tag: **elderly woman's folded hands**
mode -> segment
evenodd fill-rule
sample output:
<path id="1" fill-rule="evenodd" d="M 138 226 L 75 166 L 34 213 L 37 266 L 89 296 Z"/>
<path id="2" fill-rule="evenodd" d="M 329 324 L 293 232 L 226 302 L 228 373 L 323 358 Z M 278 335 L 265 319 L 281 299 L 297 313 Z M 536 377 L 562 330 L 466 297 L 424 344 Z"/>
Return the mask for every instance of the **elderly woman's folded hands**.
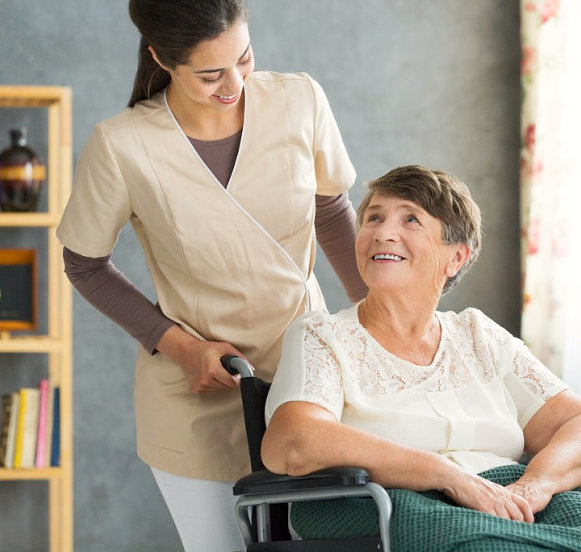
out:
<path id="1" fill-rule="evenodd" d="M 466 472 L 458 476 L 458 481 L 451 487 L 442 489 L 446 495 L 459 505 L 507 519 L 517 521 L 534 522 L 534 512 L 527 498 L 519 492 L 519 488 L 504 487 L 500 485 L 482 478 L 477 475 Z"/>
<path id="2" fill-rule="evenodd" d="M 549 503 L 553 495 L 547 482 L 540 481 L 528 483 L 521 478 L 520 480 L 507 486 L 506 490 L 524 499 L 530 507 L 531 511 L 535 514 L 543 510 Z"/>

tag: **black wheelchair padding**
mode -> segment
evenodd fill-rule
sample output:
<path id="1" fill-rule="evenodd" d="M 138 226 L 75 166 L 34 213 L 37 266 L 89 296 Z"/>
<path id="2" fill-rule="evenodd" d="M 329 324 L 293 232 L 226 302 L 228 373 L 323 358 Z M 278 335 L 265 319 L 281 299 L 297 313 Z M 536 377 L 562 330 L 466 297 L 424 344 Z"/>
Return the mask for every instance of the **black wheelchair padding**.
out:
<path id="1" fill-rule="evenodd" d="M 243 398 L 244 396 L 243 404 L 245 423 L 251 463 L 251 468 L 253 472 L 265 470 L 260 453 L 262 439 L 266 429 L 264 414 L 265 405 L 270 383 L 264 381 L 258 378 L 253 378 L 247 377 L 241 379 L 240 385 Z"/>
<path id="2" fill-rule="evenodd" d="M 276 492 L 282 492 L 315 488 L 319 489 L 341 487 L 356 485 L 363 485 L 370 480 L 369 473 L 364 469 L 352 467 L 337 467 L 316 471 L 304 476 L 293 476 L 274 474 L 266 470 L 257 471 L 243 477 L 236 482 L 233 491 L 234 495 L 249 495 Z"/>
<path id="3" fill-rule="evenodd" d="M 262 380 L 258 378 L 241 375 L 243 376 L 240 382 L 240 388 L 242 396 L 245 425 L 252 471 L 266 470 L 261 458 L 260 451 L 262 439 L 266 429 L 264 414 L 266 400 L 271 383 Z M 235 367 L 237 357 L 228 354 L 220 359 L 222 364 L 227 371 L 233 375 L 241 372 Z"/>

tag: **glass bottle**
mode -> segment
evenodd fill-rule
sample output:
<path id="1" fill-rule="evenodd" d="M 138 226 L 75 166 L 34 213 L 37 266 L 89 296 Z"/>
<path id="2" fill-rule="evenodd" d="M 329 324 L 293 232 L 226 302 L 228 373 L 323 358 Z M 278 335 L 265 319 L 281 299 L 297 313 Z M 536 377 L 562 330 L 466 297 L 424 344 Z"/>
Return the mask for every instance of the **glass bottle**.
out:
<path id="1" fill-rule="evenodd" d="M 31 212 L 36 211 L 39 196 L 46 173 L 45 166 L 38 156 L 28 145 L 28 134 L 26 126 L 21 128 L 10 130 L 11 146 L 0 153 L 0 210 L 8 212 Z"/>

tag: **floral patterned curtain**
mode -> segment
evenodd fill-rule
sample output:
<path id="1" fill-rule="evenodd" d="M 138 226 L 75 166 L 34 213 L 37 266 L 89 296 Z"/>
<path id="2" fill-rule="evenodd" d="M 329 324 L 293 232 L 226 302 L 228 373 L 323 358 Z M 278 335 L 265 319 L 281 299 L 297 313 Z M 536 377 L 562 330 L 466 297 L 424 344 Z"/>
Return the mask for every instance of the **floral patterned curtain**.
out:
<path id="1" fill-rule="evenodd" d="M 581 122 L 581 0 L 521 0 L 522 86 L 521 147 L 521 265 L 523 269 L 523 308 L 521 334 L 528 346 L 551 370 L 562 377 L 577 391 L 581 391 L 581 220 L 581 145 L 578 138 Z"/>

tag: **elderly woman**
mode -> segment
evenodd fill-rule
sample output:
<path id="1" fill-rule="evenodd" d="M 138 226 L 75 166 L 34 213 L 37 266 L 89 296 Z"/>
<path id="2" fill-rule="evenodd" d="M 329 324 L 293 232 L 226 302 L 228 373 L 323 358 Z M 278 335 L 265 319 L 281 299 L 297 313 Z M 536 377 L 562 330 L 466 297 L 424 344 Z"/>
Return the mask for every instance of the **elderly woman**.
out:
<path id="1" fill-rule="evenodd" d="M 481 240 L 481 214 L 464 183 L 446 174 L 415 165 L 395 169 L 369 184 L 369 190 L 358 211 L 357 266 L 370 292 L 362 302 L 337 314 L 309 313 L 296 320 L 286 333 L 281 361 L 269 394 L 266 410 L 268 426 L 261 449 L 265 465 L 274 472 L 299 475 L 328 467 L 350 465 L 366 468 L 374 481 L 388 488 L 405 489 L 438 500 L 447 511 L 469 511 L 460 531 L 465 544 L 471 518 L 478 522 L 489 513 L 510 526 L 519 526 L 517 541 L 522 542 L 527 530 L 539 531 L 539 523 L 513 523 L 539 521 L 555 495 L 581 486 L 581 399 L 532 355 L 525 345 L 476 309 L 470 308 L 460 313 L 436 311 L 441 296 L 459 281 L 478 257 Z M 575 513 L 567 506 L 576 528 L 559 527 L 531 538 L 550 547 L 555 531 L 559 540 L 564 535 L 577 545 L 560 550 L 581 550 L 581 493 L 567 493 L 576 505 Z M 512 479 L 493 482 L 490 473 L 503 466 L 512 466 Z M 437 550 L 437 523 L 431 519 L 431 550 Z M 533 457 L 526 467 L 517 464 L 524 452 Z M 443 540 L 450 538 L 450 526 L 439 528 Z M 394 502 L 397 531 L 398 504 Z M 501 522 L 501 537 L 507 530 Z"/>

